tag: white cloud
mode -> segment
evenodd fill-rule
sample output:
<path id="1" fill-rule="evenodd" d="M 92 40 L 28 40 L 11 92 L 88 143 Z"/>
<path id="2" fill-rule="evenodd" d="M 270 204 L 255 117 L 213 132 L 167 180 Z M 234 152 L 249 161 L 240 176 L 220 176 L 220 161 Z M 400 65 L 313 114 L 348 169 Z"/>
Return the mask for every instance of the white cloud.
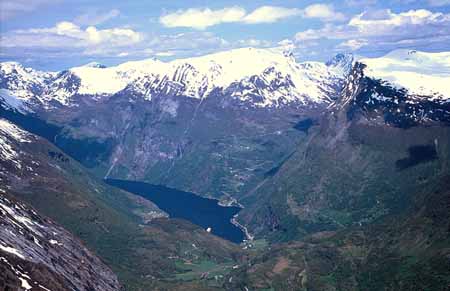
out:
<path id="1" fill-rule="evenodd" d="M 323 27 L 324 28 L 318 29 L 309 29 L 296 33 L 294 37 L 295 41 L 299 42 L 304 41 L 316 40 L 318 39 L 325 38 L 340 39 L 345 38 L 345 36 L 341 36 L 342 31 L 340 30 L 343 30 L 343 26 L 338 26 L 336 27 L 328 24 Z"/>
<path id="2" fill-rule="evenodd" d="M 357 29 L 358 32 L 364 35 L 381 35 L 393 33 L 402 33 L 407 34 L 412 32 L 410 31 L 404 31 L 405 27 L 425 28 L 429 25 L 438 25 L 442 24 L 447 25 L 450 23 L 450 15 L 446 15 L 441 13 L 434 13 L 428 10 L 422 9 L 417 10 L 412 10 L 396 14 L 389 10 L 383 10 L 376 14 L 364 13 L 358 15 L 351 19 L 348 25 Z M 398 31 L 400 27 L 401 31 Z"/>
<path id="3" fill-rule="evenodd" d="M 357 50 L 363 47 L 364 46 L 368 45 L 368 41 L 359 39 L 350 39 L 339 44 L 338 47 L 340 48 L 349 49 L 353 51 Z"/>
<path id="4" fill-rule="evenodd" d="M 245 16 L 246 12 L 243 8 L 237 6 L 216 10 L 212 10 L 208 8 L 202 9 L 191 8 L 186 10 L 179 10 L 176 12 L 165 15 L 160 17 L 160 23 L 167 27 L 189 27 L 197 29 L 202 29 L 222 23 L 237 22 L 241 20 Z"/>
<path id="5" fill-rule="evenodd" d="M 277 43 L 278 46 L 282 48 L 286 51 L 294 51 L 296 47 L 295 43 L 292 40 L 288 39 L 283 39 Z"/>
<path id="6" fill-rule="evenodd" d="M 288 17 L 296 16 L 301 14 L 301 10 L 296 8 L 288 8 L 272 6 L 263 6 L 256 9 L 252 12 L 246 15 L 241 21 L 248 24 L 267 23 L 272 23 Z"/>
<path id="7" fill-rule="evenodd" d="M 400 47 L 416 47 L 425 45 L 427 42 L 432 43 L 436 43 L 443 42 L 438 47 L 443 47 L 446 42 L 448 50 L 450 47 L 450 14 L 446 14 L 438 12 L 433 12 L 423 9 L 418 9 L 399 13 L 395 13 L 389 10 L 372 11 L 359 14 L 350 19 L 348 23 L 341 25 L 326 24 L 322 29 L 310 29 L 297 33 L 294 38 L 296 42 L 306 45 L 310 42 L 316 42 L 322 40 L 340 40 L 337 48 L 349 48 L 355 50 L 364 47 L 364 49 L 392 49 Z"/>
<path id="8" fill-rule="evenodd" d="M 355 16 L 345 25 L 336 25 L 326 24 L 322 29 L 309 29 L 296 34 L 295 39 L 299 41 L 305 40 L 325 38 L 332 39 L 345 39 L 359 37 L 367 37 L 367 38 L 379 36 L 404 38 L 413 36 L 422 37 L 426 37 L 436 35 L 449 34 L 450 30 L 450 14 L 445 14 L 438 12 L 435 13 L 424 9 L 419 9 L 398 13 L 394 13 L 390 10 L 381 10 L 361 13 Z"/>
<path id="9" fill-rule="evenodd" d="M 18 30 L 5 34 L 1 39 L 4 47 L 65 47 L 69 46 L 78 47 L 105 46 L 119 47 L 132 45 L 140 42 L 144 39 L 142 34 L 131 29 L 123 28 L 98 29 L 94 26 L 89 26 L 84 29 L 72 22 L 64 21 L 56 24 L 54 27 L 22 30 Z"/>
<path id="10" fill-rule="evenodd" d="M 316 18 L 321 19 L 327 21 L 338 21 L 345 20 L 345 18 L 344 14 L 338 12 L 334 9 L 333 5 L 327 4 L 315 4 L 308 6 L 304 9 L 303 16 L 306 18 Z"/>
<path id="11" fill-rule="evenodd" d="M 117 28 L 99 29 L 94 26 L 90 26 L 83 28 L 71 22 L 65 21 L 57 23 L 54 27 L 11 31 L 4 34 L 0 37 L 0 43 L 2 43 L 2 48 L 8 55 L 13 56 L 37 55 L 41 58 L 52 57 L 62 57 L 86 55 L 89 56 L 102 56 L 125 57 L 124 48 L 132 48 L 140 44 L 144 39 L 144 35 L 129 28 Z"/>
<path id="12" fill-rule="evenodd" d="M 78 24 L 79 25 L 98 25 L 112 19 L 117 17 L 120 15 L 120 11 L 117 9 L 112 9 L 112 10 L 105 12 L 101 13 L 97 11 L 92 11 L 78 16 L 74 19 L 74 23 Z"/>
<path id="13" fill-rule="evenodd" d="M 186 27 L 203 30 L 208 27 L 218 25 L 224 23 L 243 23 L 248 24 L 273 23 L 288 18 L 296 16 L 307 18 L 314 18 L 326 21 L 337 21 L 344 20 L 345 16 L 341 13 L 335 11 L 333 5 L 323 4 L 313 4 L 304 9 L 294 8 L 290 8 L 275 6 L 261 6 L 248 13 L 244 8 L 237 6 L 214 10 L 207 8 L 202 9 L 194 8 L 190 8 L 186 10 L 181 10 L 161 16 L 158 22 L 167 27 Z"/>
<path id="14" fill-rule="evenodd" d="M 186 50 L 184 51 L 193 50 L 209 50 L 209 49 L 226 47 L 230 45 L 227 41 L 209 32 L 190 32 L 188 33 L 183 33 L 167 35 L 160 35 L 151 37 L 145 44 L 156 51 L 171 51 Z"/>

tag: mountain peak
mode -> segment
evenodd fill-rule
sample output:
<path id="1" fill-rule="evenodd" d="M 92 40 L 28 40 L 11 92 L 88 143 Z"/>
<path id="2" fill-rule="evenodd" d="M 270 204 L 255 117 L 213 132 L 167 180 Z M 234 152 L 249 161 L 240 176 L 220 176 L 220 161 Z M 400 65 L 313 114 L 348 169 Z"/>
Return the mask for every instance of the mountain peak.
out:
<path id="1" fill-rule="evenodd" d="M 326 62 L 326 66 L 333 68 L 342 70 L 343 74 L 348 74 L 352 68 L 354 60 L 354 55 L 351 53 L 338 53 L 340 54 L 336 54 L 333 58 Z"/>
<path id="2" fill-rule="evenodd" d="M 21 64 L 17 62 L 13 61 L 7 61 L 9 62 L 4 62 L 0 63 L 0 72 L 1 72 L 8 75 L 17 73 L 18 72 L 27 72 L 33 69 L 26 68 Z"/>

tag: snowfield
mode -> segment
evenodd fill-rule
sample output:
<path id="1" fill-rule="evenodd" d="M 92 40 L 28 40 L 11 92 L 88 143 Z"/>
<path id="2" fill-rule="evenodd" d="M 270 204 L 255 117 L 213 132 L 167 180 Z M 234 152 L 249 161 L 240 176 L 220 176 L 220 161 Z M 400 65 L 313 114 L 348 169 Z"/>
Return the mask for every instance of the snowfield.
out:
<path id="1" fill-rule="evenodd" d="M 384 80 L 395 86 L 407 89 L 410 94 L 429 97 L 436 99 L 450 99 L 450 52 L 432 53 L 421 52 L 413 50 L 396 50 L 383 57 L 377 58 L 366 58 L 358 60 L 367 65 L 365 72 L 366 76 Z"/>

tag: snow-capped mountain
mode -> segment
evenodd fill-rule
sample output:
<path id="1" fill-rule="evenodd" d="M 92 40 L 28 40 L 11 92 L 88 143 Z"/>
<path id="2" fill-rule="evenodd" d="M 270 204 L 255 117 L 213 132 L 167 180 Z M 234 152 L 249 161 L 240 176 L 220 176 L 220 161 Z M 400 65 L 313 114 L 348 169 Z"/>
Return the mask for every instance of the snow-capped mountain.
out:
<path id="1" fill-rule="evenodd" d="M 0 102 L 5 106 L 24 111 L 36 111 L 80 106 L 81 99 L 85 101 L 83 105 L 108 102 L 113 95 L 120 95 L 132 103 L 138 99 L 149 101 L 153 99 L 174 96 L 200 100 L 219 94 L 222 99 L 245 104 L 251 107 L 270 108 L 286 106 L 328 105 L 338 98 L 354 67 L 355 61 L 351 54 L 339 54 L 326 63 L 314 62 L 297 62 L 292 54 L 277 48 L 269 49 L 241 48 L 202 56 L 165 62 L 155 59 L 127 62 L 110 68 L 95 62 L 59 72 L 45 72 L 23 67 L 20 63 L 10 62 L 0 63 Z M 450 92 L 447 85 L 450 80 L 450 53 L 431 53 L 403 50 L 397 50 L 379 58 L 361 58 L 356 62 L 364 64 L 363 72 L 364 76 L 398 90 L 411 102 L 447 102 L 450 98 Z M 379 99 L 388 100 L 377 92 L 372 94 L 371 100 Z"/>
<path id="2" fill-rule="evenodd" d="M 205 98 L 215 89 L 227 90 L 231 85 L 242 82 L 247 83 L 256 78 L 262 81 L 263 90 L 259 91 L 263 100 L 257 105 L 266 106 L 274 104 L 282 96 L 289 102 L 299 101 L 304 102 L 309 101 L 320 102 L 327 98 L 331 80 L 340 77 L 335 71 L 320 63 L 312 63 L 318 74 L 314 75 L 310 74 L 311 68 L 297 63 L 293 56 L 277 49 L 266 49 L 244 48 L 198 57 L 164 62 L 154 59 L 125 63 L 115 67 L 107 68 L 77 67 L 70 70 L 80 78 L 80 87 L 78 93 L 92 95 L 114 94 L 128 86 L 138 90 L 148 99 L 162 93 L 187 96 L 193 98 Z M 284 79 L 289 79 L 289 86 L 278 91 L 279 87 L 274 85 L 279 79 L 282 83 Z M 245 100 L 248 96 L 246 89 L 239 92 L 230 92 L 234 96 L 238 96 Z"/>
<path id="3" fill-rule="evenodd" d="M 450 52 L 432 53 L 421 52 L 414 50 L 396 50 L 380 58 L 363 58 L 358 61 L 368 66 L 364 70 L 365 75 L 372 78 L 383 80 L 396 87 L 407 89 L 409 94 L 413 95 L 431 97 L 434 99 L 450 99 L 450 88 L 448 84 L 450 83 Z"/>
<path id="4" fill-rule="evenodd" d="M 4 100 L 9 106 L 16 108 L 24 108 L 28 107 L 24 103 L 42 103 L 50 101 L 45 99 L 45 89 L 48 83 L 55 75 L 55 73 L 48 73 L 24 67 L 20 64 L 16 62 L 5 62 L 0 64 L 0 98 Z"/>
<path id="5" fill-rule="evenodd" d="M 252 105 L 262 107 L 293 103 L 315 103 L 328 102 L 335 91 L 335 84 L 343 79 L 348 66 L 348 62 L 342 67 L 342 60 L 337 60 L 329 65 L 317 62 L 298 63 L 292 55 L 279 49 L 242 48 L 193 58 L 180 59 L 169 62 L 163 62 L 156 59 L 128 62 L 109 68 L 97 63 L 92 63 L 60 72 L 42 72 L 27 68 L 17 63 L 0 63 L 1 97 L 12 106 L 21 107 L 21 103 L 41 104 L 45 108 L 51 108 L 54 101 L 62 105 L 71 105 L 75 95 L 90 95 L 96 100 L 113 95 L 125 89 L 130 90 L 148 100 L 162 94 L 177 95 L 201 99 L 208 97 L 214 90 L 220 90 L 241 101 L 254 100 L 253 96 L 258 95 L 259 99 Z M 11 101 L 11 96 L 17 97 L 16 101 Z"/>
<path id="6" fill-rule="evenodd" d="M 241 101 L 253 100 L 255 106 L 263 107 L 297 102 L 302 104 L 328 102 L 336 93 L 336 84 L 343 81 L 350 71 L 354 63 L 352 55 L 346 54 L 339 54 L 327 63 L 311 62 L 298 63 L 292 55 L 280 49 L 267 49 L 243 48 L 197 57 L 164 62 L 154 59 L 128 62 L 108 68 L 101 64 L 94 62 L 62 72 L 44 72 L 25 67 L 15 62 L 0 63 L 0 97 L 9 105 L 17 108 L 38 105 L 49 108 L 56 104 L 63 105 L 73 105 L 73 97 L 77 95 L 90 95 L 96 100 L 113 95 L 123 90 L 129 90 L 147 100 L 162 94 L 183 96 L 202 99 L 209 96 L 213 91 L 218 89 Z M 444 99 L 450 98 L 450 93 L 446 85 L 450 78 L 450 53 L 428 53 L 404 50 L 396 50 L 380 58 L 364 58 L 357 60 L 366 65 L 365 76 L 381 79 L 395 86 L 408 89 L 411 94 Z"/>
<path id="7" fill-rule="evenodd" d="M 396 50 L 381 58 L 368 58 L 360 59 L 356 62 L 340 95 L 332 107 L 341 110 L 348 105 L 347 117 L 352 118 L 361 114 L 373 122 L 386 123 L 398 127 L 407 128 L 421 124 L 450 124 L 450 91 L 446 85 L 450 80 L 450 53 L 427 53 L 404 50 Z"/>

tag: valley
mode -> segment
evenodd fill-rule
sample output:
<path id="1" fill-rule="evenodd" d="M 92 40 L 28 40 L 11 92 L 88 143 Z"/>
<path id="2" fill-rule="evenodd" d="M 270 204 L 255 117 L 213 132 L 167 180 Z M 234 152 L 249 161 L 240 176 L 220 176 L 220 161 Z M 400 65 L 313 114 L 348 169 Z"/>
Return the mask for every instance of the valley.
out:
<path id="1" fill-rule="evenodd" d="M 425 76 L 431 67 L 439 82 L 445 81 L 450 65 L 447 55 L 399 50 L 382 58 L 356 60 L 353 56 L 341 54 L 326 63 L 297 61 L 292 55 L 282 50 L 244 48 L 199 57 L 163 62 L 151 59 L 109 67 L 88 65 L 59 72 L 40 72 L 15 63 L 0 63 L 0 115 L 2 122 L 18 128 L 32 142 L 23 142 L 14 135 L 2 131 L 4 157 L 1 161 L 1 188 L 61 225 L 84 243 L 110 267 L 125 290 L 374 290 L 388 286 L 386 290 L 444 290 L 450 282 L 447 266 L 449 253 L 448 180 L 450 173 L 450 94 L 445 88 L 434 84 L 425 91 L 426 81 L 420 87 L 390 76 L 389 69 Z M 244 72 L 236 69 L 237 59 L 249 65 Z M 103 78 L 99 85 L 96 75 Z"/>

